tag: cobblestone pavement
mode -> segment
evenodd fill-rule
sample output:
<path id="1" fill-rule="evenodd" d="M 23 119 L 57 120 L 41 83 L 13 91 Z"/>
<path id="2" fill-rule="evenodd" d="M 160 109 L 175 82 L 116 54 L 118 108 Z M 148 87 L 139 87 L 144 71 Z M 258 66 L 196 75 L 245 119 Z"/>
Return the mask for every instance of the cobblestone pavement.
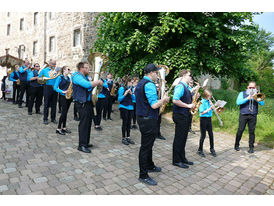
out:
<path id="1" fill-rule="evenodd" d="M 214 158 L 209 153 L 209 147 L 208 138 L 206 138 L 204 147 L 206 158 L 200 158 L 196 153 L 198 147 L 199 135 L 198 128 L 193 127 L 197 131 L 195 135 L 190 134 L 186 146 L 186 153 L 189 160 L 194 161 L 194 165 L 187 169 L 176 168 L 171 164 L 172 150 L 172 145 L 174 134 L 174 125 L 163 120 L 161 130 L 167 141 L 156 140 L 154 145 L 153 158 L 156 165 L 162 167 L 162 173 L 152 173 L 151 177 L 158 181 L 158 186 L 148 186 L 138 181 L 138 155 L 140 144 L 140 134 L 138 130 L 133 130 L 131 137 L 137 144 L 126 146 L 121 143 L 121 122 L 117 109 L 117 105 L 114 105 L 113 121 L 102 121 L 103 131 L 97 132 L 92 127 L 92 136 L 91 143 L 95 144 L 90 155 L 77 151 L 78 135 L 78 122 L 73 120 L 73 103 L 69 111 L 68 126 L 72 131 L 71 135 L 60 136 L 55 133 L 56 127 L 53 123 L 42 125 L 42 115 L 33 114 L 32 116 L 27 115 L 27 108 L 20 109 L 15 105 L 0 100 L 0 194 L 94 194 L 163 194 L 167 195 L 184 194 L 274 194 L 274 150 L 260 145 L 255 145 L 255 154 L 247 154 L 248 142 L 242 140 L 240 153 L 233 150 L 234 136 L 214 132 L 215 142 L 215 149 L 218 156 Z"/>

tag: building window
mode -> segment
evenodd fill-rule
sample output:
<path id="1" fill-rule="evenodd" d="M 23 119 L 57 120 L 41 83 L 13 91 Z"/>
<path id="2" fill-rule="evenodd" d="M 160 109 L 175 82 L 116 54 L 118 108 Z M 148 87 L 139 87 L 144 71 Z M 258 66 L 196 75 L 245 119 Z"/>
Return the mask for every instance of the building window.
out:
<path id="1" fill-rule="evenodd" d="M 73 45 L 74 47 L 82 45 L 81 44 L 81 34 L 80 29 L 76 29 L 75 31 L 74 29 L 73 38 Z"/>
<path id="2" fill-rule="evenodd" d="M 51 38 L 50 36 L 49 43 L 49 52 L 51 52 L 55 51 L 55 38 L 53 35 Z"/>
<path id="3" fill-rule="evenodd" d="M 33 44 L 33 56 L 37 56 L 38 42 L 39 41 L 34 41 Z"/>
<path id="4" fill-rule="evenodd" d="M 24 45 L 20 45 L 19 48 L 19 59 L 24 59 L 25 57 L 25 46 Z"/>
<path id="5" fill-rule="evenodd" d="M 21 18 L 20 21 L 20 30 L 24 30 L 24 18 Z"/>
<path id="6" fill-rule="evenodd" d="M 11 25 L 9 23 L 7 26 L 7 36 L 11 35 L 10 34 L 10 29 Z"/>
<path id="7" fill-rule="evenodd" d="M 10 12 L 7 12 L 7 17 L 11 16 L 10 15 Z"/>
<path id="8" fill-rule="evenodd" d="M 34 25 L 37 25 L 38 19 L 38 12 L 35 12 L 34 15 Z"/>

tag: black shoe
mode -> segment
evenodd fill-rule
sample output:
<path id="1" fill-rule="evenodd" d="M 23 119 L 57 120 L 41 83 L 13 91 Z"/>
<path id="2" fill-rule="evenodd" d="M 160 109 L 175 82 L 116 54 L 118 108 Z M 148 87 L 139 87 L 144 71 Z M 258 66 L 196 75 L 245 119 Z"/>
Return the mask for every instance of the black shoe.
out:
<path id="1" fill-rule="evenodd" d="M 58 130 L 57 128 L 56 133 L 61 135 L 65 135 L 65 132 L 62 130 Z"/>
<path id="2" fill-rule="evenodd" d="M 236 151 L 240 151 L 240 150 L 239 146 L 235 146 L 234 148 Z"/>
<path id="3" fill-rule="evenodd" d="M 95 130 L 100 131 L 104 130 L 99 126 L 100 127 L 95 127 L 94 126 Z"/>
<path id="4" fill-rule="evenodd" d="M 138 180 L 143 183 L 150 185 L 157 185 L 157 182 L 151 178 L 149 177 L 144 179 L 143 178 L 139 178 Z"/>
<path id="5" fill-rule="evenodd" d="M 128 138 L 126 138 L 128 143 L 131 144 L 135 144 L 135 143 L 132 139 Z"/>
<path id="6" fill-rule="evenodd" d="M 249 148 L 248 153 L 251 153 L 249 154 L 254 153 L 254 149 L 253 148 Z"/>
<path id="7" fill-rule="evenodd" d="M 146 170 L 149 172 L 161 172 L 163 170 L 159 167 L 156 166 L 152 169 Z"/>
<path id="8" fill-rule="evenodd" d="M 198 150 L 197 153 L 199 155 L 202 157 L 205 157 L 205 155 L 203 151 Z"/>
<path id="9" fill-rule="evenodd" d="M 210 149 L 210 152 L 212 156 L 216 157 L 217 156 L 215 150 L 214 149 Z"/>
<path id="10" fill-rule="evenodd" d="M 32 115 L 32 112 L 28 112 L 28 115 Z"/>
<path id="11" fill-rule="evenodd" d="M 36 114 L 43 114 L 39 111 L 36 111 Z"/>
<path id="12" fill-rule="evenodd" d="M 86 147 L 82 146 L 80 146 L 79 145 L 78 150 L 83 152 L 86 153 L 91 153 L 91 150 Z"/>
<path id="13" fill-rule="evenodd" d="M 52 123 L 57 124 L 57 121 L 55 120 L 51 120 Z"/>
<path id="14" fill-rule="evenodd" d="M 133 124 L 135 125 L 132 125 L 132 129 L 138 129 L 137 125 Z"/>
<path id="15" fill-rule="evenodd" d="M 74 117 L 75 122 L 76 121 L 77 121 L 81 120 L 77 117 Z"/>
<path id="16" fill-rule="evenodd" d="M 195 133 L 191 128 L 189 131 L 190 133 L 195 134 Z"/>
<path id="17" fill-rule="evenodd" d="M 166 140 L 166 138 L 161 135 L 160 135 L 155 138 L 157 139 Z"/>
<path id="18" fill-rule="evenodd" d="M 112 118 L 111 118 L 106 119 L 112 121 Z"/>
<path id="19" fill-rule="evenodd" d="M 189 168 L 189 166 L 184 164 L 183 162 L 178 162 L 180 163 L 173 163 L 174 166 L 177 166 L 181 168 Z"/>
<path id="20" fill-rule="evenodd" d="M 66 128 L 67 129 L 62 129 L 62 132 L 67 133 L 69 133 L 70 135 L 71 131 L 70 130 Z"/>
<path id="21" fill-rule="evenodd" d="M 189 162 L 186 158 L 185 162 L 184 160 L 183 163 L 189 165 L 193 165 L 194 163 L 190 161 Z"/>
<path id="22" fill-rule="evenodd" d="M 18 108 L 22 108 L 22 105 L 18 105 Z"/>
<path id="23" fill-rule="evenodd" d="M 48 120 L 44 120 L 43 123 L 44 124 L 48 125 L 46 124 L 48 124 Z"/>
<path id="24" fill-rule="evenodd" d="M 88 147 L 93 147 L 93 144 L 88 144 Z"/>
<path id="25" fill-rule="evenodd" d="M 122 138 L 122 143 L 126 145 L 130 145 L 129 144 L 126 138 Z"/>

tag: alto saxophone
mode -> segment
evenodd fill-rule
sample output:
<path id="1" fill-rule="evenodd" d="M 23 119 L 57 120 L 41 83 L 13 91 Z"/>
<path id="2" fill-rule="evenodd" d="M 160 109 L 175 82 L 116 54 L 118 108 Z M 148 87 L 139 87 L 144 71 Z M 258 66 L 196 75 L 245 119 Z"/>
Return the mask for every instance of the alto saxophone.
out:
<path id="1" fill-rule="evenodd" d="M 73 90 L 72 87 L 73 86 L 72 77 L 68 88 L 67 91 L 66 96 L 65 94 L 66 99 L 71 99 L 72 97 Z"/>
<path id="2" fill-rule="evenodd" d="M 192 104 L 194 104 L 194 107 L 191 109 L 190 110 L 191 115 L 195 115 L 198 111 L 201 104 L 201 101 L 199 100 L 200 96 L 199 97 L 199 92 L 201 88 L 199 84 L 200 83 L 196 83 L 198 87 L 197 88 L 193 97 Z"/>

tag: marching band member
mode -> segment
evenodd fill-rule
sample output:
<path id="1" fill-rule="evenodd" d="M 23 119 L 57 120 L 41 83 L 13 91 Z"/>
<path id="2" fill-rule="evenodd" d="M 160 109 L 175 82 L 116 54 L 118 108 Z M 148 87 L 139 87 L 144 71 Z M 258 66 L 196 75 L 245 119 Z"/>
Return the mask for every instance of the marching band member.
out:
<path id="1" fill-rule="evenodd" d="M 211 100 L 212 94 L 209 90 L 204 90 L 203 97 L 201 101 L 202 103 L 199 108 L 200 122 L 200 127 L 201 135 L 199 143 L 199 148 L 197 153 L 202 157 L 205 157 L 205 155 L 203 151 L 203 146 L 204 140 L 206 136 L 206 131 L 208 132 L 210 143 L 210 152 L 212 156 L 216 157 L 216 153 L 214 149 L 214 142 L 212 128 L 212 119 L 211 121 L 212 113 L 213 113 L 212 110 L 213 109 L 209 102 L 210 98 Z"/>
<path id="2" fill-rule="evenodd" d="M 157 125 L 156 139 L 166 140 L 166 138 L 161 135 L 161 130 L 160 132 L 161 124 L 162 117 L 160 113 L 158 118 Z M 160 92 L 160 87 L 159 82 L 155 81 L 158 82 L 154 85 L 156 85 L 158 95 L 159 95 L 161 91 Z"/>
<path id="3" fill-rule="evenodd" d="M 79 143 L 78 150 L 87 153 L 91 153 L 91 150 L 87 147 L 92 147 L 92 144 L 89 144 L 90 139 L 90 135 L 92 120 L 94 115 L 93 112 L 93 105 L 91 99 L 91 94 L 92 88 L 96 87 L 99 83 L 102 87 L 103 82 L 100 80 L 90 82 L 88 78 L 89 70 L 90 70 L 89 65 L 87 62 L 81 62 L 76 65 L 78 66 L 77 67 L 78 71 L 72 79 L 73 83 L 73 98 L 76 102 L 77 106 L 78 113 L 79 111 L 80 120 L 78 128 L 79 136 Z"/>
<path id="4" fill-rule="evenodd" d="M 20 75 L 19 70 L 20 67 L 16 64 L 15 66 L 15 70 L 11 73 L 9 80 L 13 82 L 13 96 L 12 98 L 13 104 L 18 104 L 19 97 L 20 91 L 20 84 L 18 84 Z"/>
<path id="5" fill-rule="evenodd" d="M 22 108 L 22 102 L 25 91 L 26 91 L 26 107 L 28 106 L 29 100 L 29 74 L 31 71 L 30 64 L 28 60 L 26 58 L 24 63 L 25 65 L 19 68 L 19 72 L 20 78 L 19 76 L 20 82 L 20 93 L 18 107 L 21 108 Z"/>
<path id="6" fill-rule="evenodd" d="M 37 62 L 34 66 L 34 70 L 30 72 L 29 76 L 30 80 L 30 88 L 29 86 L 30 93 L 30 98 L 28 108 L 28 114 L 31 115 L 32 115 L 32 110 L 34 102 L 35 99 L 35 104 L 36 114 L 41 114 L 40 109 L 41 104 L 42 106 L 43 92 L 43 85 L 42 85 L 37 82 L 38 76 L 38 72 L 40 68 L 40 66 Z"/>
<path id="7" fill-rule="evenodd" d="M 61 75 L 57 77 L 54 86 L 54 90 L 59 93 L 60 97 L 61 113 L 58 124 L 58 127 L 56 131 L 57 134 L 64 135 L 67 133 L 71 133 L 71 131 L 70 130 L 66 128 L 67 114 L 72 101 L 72 98 L 68 99 L 66 99 L 66 96 L 67 90 L 69 87 L 71 81 L 68 75 L 69 75 L 70 69 L 67 67 L 69 66 L 63 66 L 61 69 Z M 62 130 L 61 128 L 62 125 Z"/>
<path id="8" fill-rule="evenodd" d="M 138 84 L 135 90 L 136 102 L 136 109 L 137 121 L 141 135 L 141 145 L 139 153 L 139 166 L 140 170 L 139 177 L 139 181 L 143 182 L 150 185 L 157 185 L 156 181 L 149 177 L 148 172 L 161 172 L 161 168 L 156 166 L 155 165 L 152 160 L 152 148 L 155 140 L 158 116 L 159 116 L 159 109 L 161 105 L 169 101 L 169 97 L 167 96 L 162 97 L 162 99 L 158 100 L 157 89 L 153 81 L 156 81 L 159 68 L 152 64 L 148 64 L 144 69 L 144 77 Z"/>
<path id="9" fill-rule="evenodd" d="M 255 130 L 257 121 L 258 107 L 258 105 L 264 106 L 264 101 L 260 101 L 258 102 L 253 99 L 254 95 L 250 94 L 247 94 L 247 90 L 239 93 L 236 103 L 240 106 L 239 125 L 235 141 L 235 145 L 234 147 L 236 151 L 240 150 L 239 146 L 243 131 L 245 130 L 246 124 L 248 124 L 249 136 L 249 149 L 248 153 L 254 153 L 254 152 Z M 256 89 L 256 82 L 252 81 L 253 82 L 249 82 L 247 89 Z"/>
<path id="10" fill-rule="evenodd" d="M 107 78 L 106 80 L 108 87 L 107 86 L 107 91 L 105 95 L 106 95 L 104 108 L 103 111 L 103 119 L 106 120 L 106 116 L 107 116 L 107 120 L 113 120 L 111 119 L 112 105 L 112 96 L 110 94 L 111 90 L 114 85 L 113 84 L 112 75 L 110 72 L 107 74 Z"/>
<path id="11" fill-rule="evenodd" d="M 101 72 L 101 79 L 103 82 L 103 87 L 101 92 L 99 93 L 97 102 L 96 103 L 96 116 L 94 118 L 95 130 L 101 131 L 102 129 L 101 125 L 100 127 L 101 122 L 102 114 L 103 109 L 106 103 L 106 98 L 108 94 L 108 84 L 106 80 L 103 80 L 104 72 Z"/>
<path id="12" fill-rule="evenodd" d="M 133 101 L 133 105 L 134 109 L 132 115 L 132 124 L 131 129 L 138 129 L 136 123 L 136 100 L 134 97 Z M 133 84 L 132 89 L 133 87 L 133 95 L 135 92 L 136 86 L 137 86 L 139 81 L 138 78 L 139 77 L 135 77 L 134 79 L 133 77 Z"/>
<path id="13" fill-rule="evenodd" d="M 125 83 L 124 86 L 120 87 L 118 91 L 118 101 L 120 102 L 119 107 L 122 119 L 122 143 L 126 145 L 132 144 L 136 144 L 135 143 L 130 137 L 130 125 L 131 121 L 132 113 L 134 109 L 133 104 L 133 100 L 135 100 L 135 96 L 133 93 L 132 85 L 132 81 L 131 78 L 128 78 Z M 127 137 L 126 135 L 127 132 Z"/>
<path id="14" fill-rule="evenodd" d="M 189 128 L 190 120 L 191 116 L 190 109 L 194 107 L 192 103 L 192 96 L 190 91 L 188 85 L 192 78 L 190 70 L 183 70 L 179 73 L 182 79 L 180 83 L 176 86 L 174 90 L 173 101 L 173 120 L 175 123 L 175 135 L 173 143 L 173 165 L 182 168 L 189 168 L 188 164 L 189 165 L 193 165 L 193 162 L 187 160 L 185 156 L 185 149 Z"/>
<path id="15" fill-rule="evenodd" d="M 47 81 L 44 85 L 43 96 L 44 94 L 44 112 L 43 123 L 47 125 L 48 123 L 48 117 L 49 107 L 51 107 L 51 122 L 54 122 L 52 123 L 57 124 L 56 117 L 56 113 L 57 97 L 57 93 L 58 92 L 54 91 L 53 87 L 55 83 L 56 78 L 55 78 Z M 56 60 L 50 60 L 49 65 L 49 67 L 43 69 L 39 74 L 39 79 L 42 80 L 42 75 L 49 78 L 50 77 L 50 73 L 54 73 L 55 71 L 56 64 Z"/>
<path id="16" fill-rule="evenodd" d="M 190 119 L 190 123 L 189 132 L 193 134 L 195 134 L 195 133 L 192 129 L 192 121 L 193 117 L 191 114 Z M 189 88 L 192 94 L 193 97 L 193 90 L 192 92 L 193 88 L 193 81 L 192 79 L 189 83 Z"/>

